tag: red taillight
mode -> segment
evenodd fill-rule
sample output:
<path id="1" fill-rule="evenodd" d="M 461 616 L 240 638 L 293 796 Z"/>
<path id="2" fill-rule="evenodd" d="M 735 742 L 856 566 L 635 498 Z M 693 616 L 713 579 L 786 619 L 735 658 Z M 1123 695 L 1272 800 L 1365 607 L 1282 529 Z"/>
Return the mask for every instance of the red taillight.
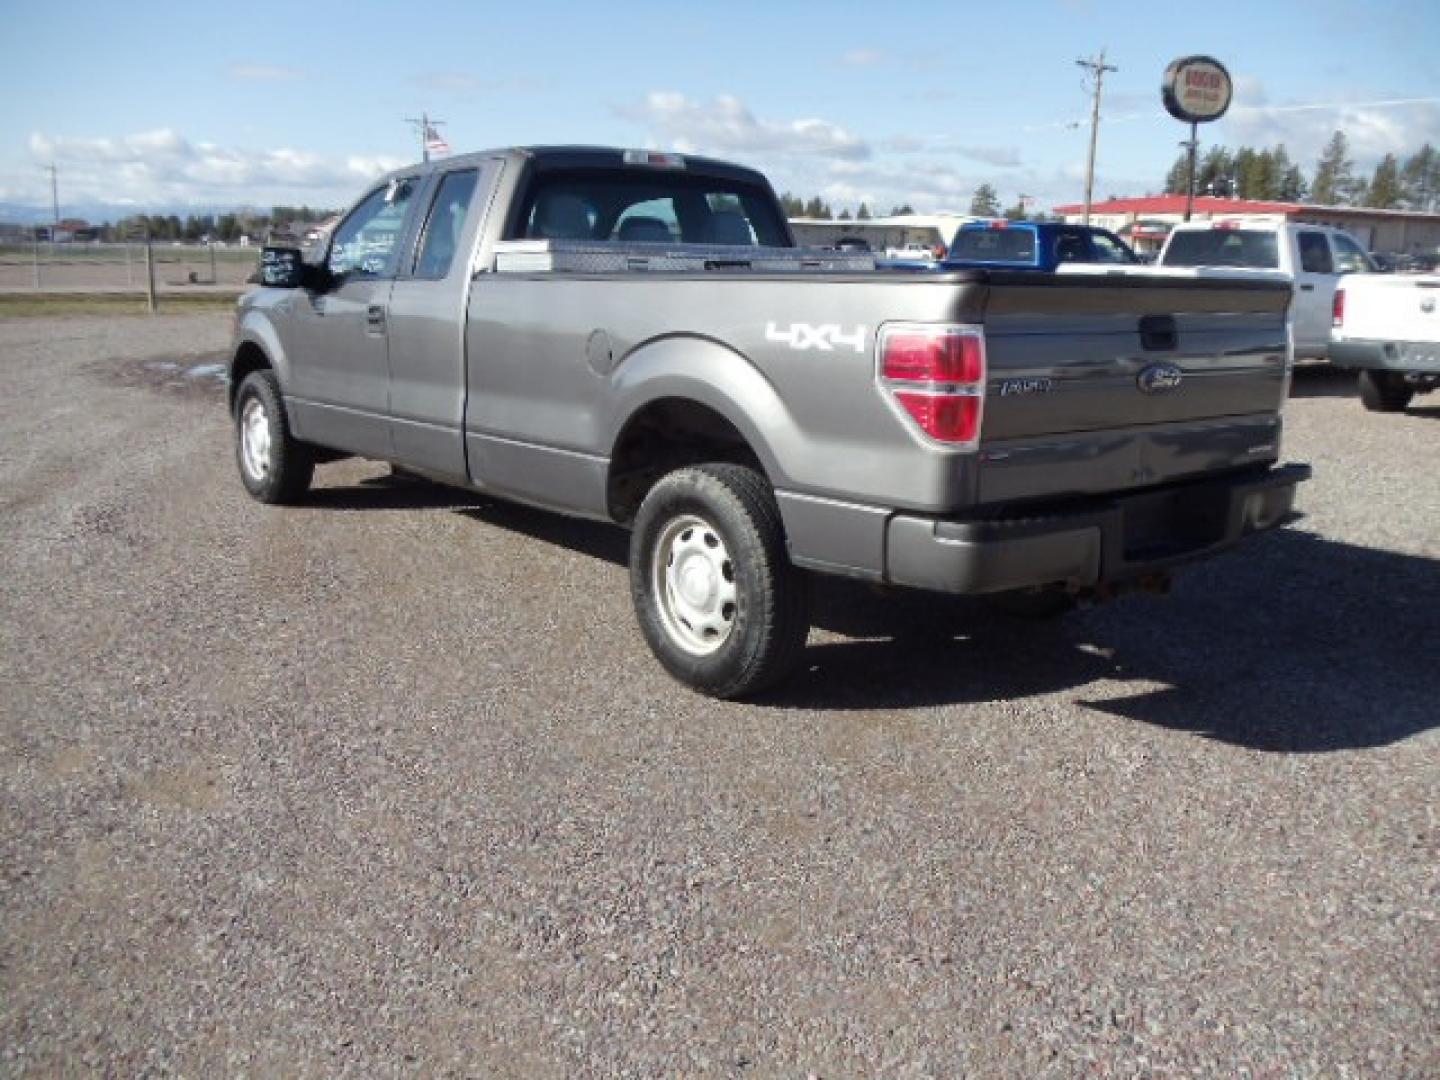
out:
<path id="1" fill-rule="evenodd" d="M 978 444 L 982 417 L 986 368 L 983 335 L 978 328 L 949 326 L 895 325 L 882 330 L 878 342 L 880 375 L 883 387 L 911 420 L 930 438 L 961 448 L 972 448 Z"/>
<path id="2" fill-rule="evenodd" d="M 889 330 L 881 336 L 882 374 L 886 379 L 938 383 L 972 383 L 983 377 L 984 366 L 981 339 L 975 334 L 955 332 L 949 328 Z"/>
<path id="3" fill-rule="evenodd" d="M 894 397 L 926 434 L 940 441 L 954 443 L 970 443 L 978 436 L 982 397 L 970 395 L 933 394 L 896 390 Z"/>
<path id="4" fill-rule="evenodd" d="M 1345 308 L 1345 293 L 1343 289 L 1337 289 L 1334 294 L 1332 305 L 1332 327 L 1343 327 Z"/>

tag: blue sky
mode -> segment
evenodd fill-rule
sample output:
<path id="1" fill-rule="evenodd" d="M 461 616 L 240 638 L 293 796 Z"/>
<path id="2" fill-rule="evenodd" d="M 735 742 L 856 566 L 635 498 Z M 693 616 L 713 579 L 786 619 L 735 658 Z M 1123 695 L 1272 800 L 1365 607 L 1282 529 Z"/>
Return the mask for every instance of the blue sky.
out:
<path id="1" fill-rule="evenodd" d="M 1440 8 L 1438 0 L 1159 3 L 1041 0 L 1034 2 L 751 3 L 368 3 L 101 3 L 4 1 L 6 60 L 0 71 L 0 204 L 49 206 L 48 163 L 59 165 L 62 204 L 148 207 L 347 203 L 371 175 L 419 156 L 405 118 L 426 110 L 448 121 L 442 131 L 457 151 L 517 143 L 584 142 L 704 151 L 759 166 L 783 189 L 824 194 L 836 205 L 911 203 L 922 209 L 965 208 L 977 183 L 992 182 L 1007 205 L 1023 192 L 1048 205 L 1081 198 L 1089 100 L 1075 59 L 1104 49 L 1119 71 L 1107 77 L 1096 196 L 1156 190 L 1186 131 L 1160 108 L 1158 86 L 1165 63 L 1179 55 L 1208 52 L 1227 64 L 1238 85 L 1232 114 L 1201 130 L 1205 142 L 1268 144 L 1283 140 L 1308 171 L 1331 130 L 1345 128 L 1360 166 L 1440 140 Z"/>

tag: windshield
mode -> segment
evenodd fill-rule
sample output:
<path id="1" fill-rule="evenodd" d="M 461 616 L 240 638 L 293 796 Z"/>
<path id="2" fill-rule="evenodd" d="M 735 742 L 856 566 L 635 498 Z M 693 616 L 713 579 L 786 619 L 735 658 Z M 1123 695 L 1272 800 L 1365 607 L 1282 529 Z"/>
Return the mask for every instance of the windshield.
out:
<path id="1" fill-rule="evenodd" d="M 1263 269 L 1276 269 L 1279 265 L 1276 233 L 1272 231 L 1233 229 L 1210 229 L 1206 230 L 1178 230 L 1173 232 L 1162 260 L 1162 265 L 1184 267 L 1212 266 Z"/>
<path id="2" fill-rule="evenodd" d="M 1035 231 L 1027 228 L 988 229 L 961 229 L 955 236 L 947 260 L 1004 263 L 1032 266 L 1036 263 Z"/>

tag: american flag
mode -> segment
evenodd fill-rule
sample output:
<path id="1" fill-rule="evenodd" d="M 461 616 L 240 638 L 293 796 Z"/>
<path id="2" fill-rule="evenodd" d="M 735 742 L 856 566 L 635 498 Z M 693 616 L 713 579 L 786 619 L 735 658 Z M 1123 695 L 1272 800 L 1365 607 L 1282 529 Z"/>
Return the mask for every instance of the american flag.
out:
<path id="1" fill-rule="evenodd" d="M 433 125 L 426 124 L 424 130 L 424 147 L 428 155 L 441 156 L 449 155 L 451 149 L 449 144 L 444 139 Z"/>

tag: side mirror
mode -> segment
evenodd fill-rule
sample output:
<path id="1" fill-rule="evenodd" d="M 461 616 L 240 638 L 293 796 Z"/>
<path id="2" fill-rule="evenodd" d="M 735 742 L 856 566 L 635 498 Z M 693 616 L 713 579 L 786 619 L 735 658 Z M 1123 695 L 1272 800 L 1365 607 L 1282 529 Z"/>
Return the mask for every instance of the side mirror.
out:
<path id="1" fill-rule="evenodd" d="M 300 248 L 273 247 L 267 246 L 262 249 L 260 260 L 260 284 L 265 287 L 293 289 L 302 287 L 305 283 L 304 278 L 305 266 Z"/>

